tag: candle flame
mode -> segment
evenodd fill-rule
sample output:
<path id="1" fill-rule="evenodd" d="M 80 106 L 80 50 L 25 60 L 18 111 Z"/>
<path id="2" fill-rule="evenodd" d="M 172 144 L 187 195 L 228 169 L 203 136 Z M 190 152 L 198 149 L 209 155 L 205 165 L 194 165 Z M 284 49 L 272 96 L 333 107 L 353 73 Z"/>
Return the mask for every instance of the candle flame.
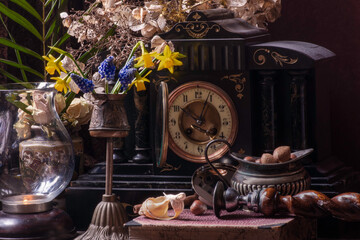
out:
<path id="1" fill-rule="evenodd" d="M 33 200 L 32 197 L 33 196 L 25 196 L 23 200 L 23 204 L 30 204 L 29 201 Z"/>

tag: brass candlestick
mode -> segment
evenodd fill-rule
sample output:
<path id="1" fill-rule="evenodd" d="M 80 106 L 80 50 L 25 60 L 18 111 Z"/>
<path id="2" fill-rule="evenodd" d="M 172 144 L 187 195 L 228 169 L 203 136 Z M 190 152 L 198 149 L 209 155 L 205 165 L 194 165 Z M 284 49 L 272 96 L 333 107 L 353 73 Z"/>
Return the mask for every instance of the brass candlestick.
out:
<path id="1" fill-rule="evenodd" d="M 96 207 L 89 227 L 85 233 L 75 239 L 78 240 L 84 240 L 97 239 L 101 240 L 128 239 L 128 231 L 123 225 L 127 220 L 127 215 L 123 206 L 116 200 L 116 196 L 112 192 L 113 166 L 113 137 L 118 137 L 123 138 L 127 136 L 130 129 L 127 118 L 124 106 L 123 107 L 125 95 L 113 94 L 93 94 L 97 100 L 92 116 L 89 129 L 91 136 L 98 137 L 106 137 L 106 172 L 105 193 L 102 197 L 102 201 Z"/>

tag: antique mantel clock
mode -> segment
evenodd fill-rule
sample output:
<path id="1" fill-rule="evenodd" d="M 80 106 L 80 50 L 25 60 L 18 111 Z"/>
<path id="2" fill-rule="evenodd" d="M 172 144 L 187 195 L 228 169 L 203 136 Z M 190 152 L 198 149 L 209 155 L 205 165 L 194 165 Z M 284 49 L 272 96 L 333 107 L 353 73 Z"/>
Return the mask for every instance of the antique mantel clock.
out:
<path id="1" fill-rule="evenodd" d="M 182 60 L 184 64 L 171 75 L 167 73 L 154 75 L 149 90 L 149 121 L 144 121 L 144 129 L 148 130 L 152 156 L 149 163 L 114 163 L 114 172 L 113 191 L 121 197 L 122 201 L 131 204 L 138 204 L 148 197 L 179 192 L 192 193 L 191 175 L 204 164 L 204 151 L 206 143 L 215 138 L 227 139 L 231 144 L 231 151 L 252 155 L 259 155 L 264 152 L 269 152 L 279 145 L 290 145 L 293 151 L 308 148 L 316 149 L 315 157 L 319 159 L 328 152 L 328 144 L 322 140 L 327 140 L 326 134 L 330 132 L 327 128 L 328 113 L 326 105 L 326 82 L 322 82 L 318 76 L 329 71 L 321 71 L 320 61 L 335 55 L 323 47 L 309 43 L 292 41 L 269 41 L 269 35 L 266 30 L 254 27 L 238 18 L 233 18 L 232 13 L 225 9 L 213 9 L 190 13 L 185 22 L 178 23 L 168 32 L 162 35 L 164 39 L 172 41 L 176 50 L 188 56 Z M 67 191 L 67 203 L 68 211 L 79 229 L 86 229 L 92 217 L 92 211 L 100 200 L 104 189 L 104 164 L 100 163 L 93 170 L 73 181 Z M 215 145 L 210 151 L 211 161 L 228 161 L 224 156 L 226 150 L 223 145 Z M 128 149 L 134 150 L 136 145 L 125 142 Z M 313 181 L 312 189 L 321 190 Z M 134 115 L 133 109 L 129 109 L 128 117 Z"/>
<path id="2" fill-rule="evenodd" d="M 204 154 L 205 146 L 210 140 L 218 138 L 225 139 L 233 146 L 231 151 L 253 154 L 252 140 L 253 136 L 252 127 L 252 95 L 251 84 L 249 80 L 249 73 L 246 69 L 246 45 L 262 42 L 268 39 L 268 34 L 265 30 L 256 28 L 237 18 L 231 18 L 231 13 L 223 8 L 210 11 L 194 12 L 189 15 L 186 22 L 175 25 L 173 29 L 167 33 L 162 35 L 163 38 L 172 42 L 177 50 L 186 55 L 183 66 L 172 76 L 155 76 L 153 92 L 158 94 L 157 108 L 162 108 L 155 117 L 155 159 L 158 172 L 166 174 L 190 175 L 205 162 Z M 209 152 L 210 160 L 214 161 L 222 157 L 228 149 L 224 144 L 213 145 Z"/>

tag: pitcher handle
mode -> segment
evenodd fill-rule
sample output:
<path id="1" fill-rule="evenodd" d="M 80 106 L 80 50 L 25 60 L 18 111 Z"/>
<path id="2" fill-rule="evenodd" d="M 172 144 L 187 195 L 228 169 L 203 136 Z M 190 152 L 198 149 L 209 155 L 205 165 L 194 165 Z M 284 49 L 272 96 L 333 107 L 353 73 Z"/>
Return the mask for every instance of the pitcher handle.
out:
<path id="1" fill-rule="evenodd" d="M 223 139 L 213 139 L 215 140 L 211 140 L 206 146 L 205 151 L 205 158 L 210 167 L 214 170 L 222 181 L 228 188 L 231 187 L 228 183 L 220 173 L 213 165 L 210 161 L 208 157 L 208 150 L 210 146 L 214 143 L 219 142 L 225 143 L 228 146 L 229 150 L 231 146 L 229 142 Z"/>

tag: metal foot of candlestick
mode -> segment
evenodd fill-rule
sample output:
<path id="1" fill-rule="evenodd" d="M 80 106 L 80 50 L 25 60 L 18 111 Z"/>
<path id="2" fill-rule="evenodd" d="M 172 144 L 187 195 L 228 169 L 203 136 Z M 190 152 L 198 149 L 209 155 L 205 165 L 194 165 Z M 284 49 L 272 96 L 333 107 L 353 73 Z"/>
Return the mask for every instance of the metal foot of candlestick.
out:
<path id="1" fill-rule="evenodd" d="M 105 193 L 102 198 L 102 200 L 95 209 L 90 226 L 85 233 L 75 239 L 76 240 L 121 240 L 129 238 L 127 229 L 123 226 L 127 221 L 127 215 L 124 208 L 116 199 L 115 195 L 112 194 L 112 187 L 113 165 L 113 138 L 107 138 L 106 149 L 106 180 Z"/>

